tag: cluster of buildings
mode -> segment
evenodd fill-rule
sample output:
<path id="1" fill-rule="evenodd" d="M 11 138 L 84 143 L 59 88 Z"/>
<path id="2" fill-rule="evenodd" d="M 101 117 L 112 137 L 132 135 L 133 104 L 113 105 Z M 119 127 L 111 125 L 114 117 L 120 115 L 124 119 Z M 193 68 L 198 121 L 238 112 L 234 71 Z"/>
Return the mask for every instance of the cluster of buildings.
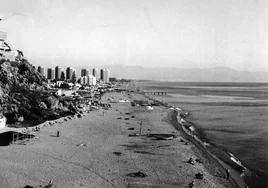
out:
<path id="1" fill-rule="evenodd" d="M 49 80 L 54 81 L 59 81 L 70 82 L 74 83 L 77 81 L 79 81 L 81 85 L 95 85 L 98 83 L 109 83 L 110 75 L 110 71 L 107 69 L 99 69 L 95 68 L 92 70 L 92 74 L 91 75 L 89 69 L 81 69 L 81 77 L 77 79 L 76 71 L 75 69 L 71 67 L 67 67 L 67 69 L 66 70 L 60 66 L 56 66 L 55 68 L 48 68 L 46 74 L 45 73 L 45 68 L 42 66 L 38 66 L 38 72 L 44 76 Z M 12 61 L 21 61 L 23 58 L 23 52 L 19 50 L 12 49 L 8 44 L 6 41 L 7 39 L 7 33 L 2 31 L 0 31 L 0 59 L 4 59 Z"/>
<path id="2" fill-rule="evenodd" d="M 92 70 L 92 74 L 91 75 L 89 69 L 81 69 L 81 76 L 78 80 L 77 78 L 75 69 L 71 67 L 67 67 L 66 72 L 61 66 L 57 66 L 54 68 L 48 68 L 47 71 L 47 75 L 45 75 L 45 68 L 42 66 L 38 66 L 37 71 L 44 76 L 49 80 L 73 82 L 79 81 L 81 85 L 96 85 L 98 81 L 99 82 L 104 83 L 109 83 L 110 75 L 110 70 L 106 69 L 101 69 L 95 68 Z"/>
<path id="3" fill-rule="evenodd" d="M 1 58 L 8 60 L 13 61 L 17 60 L 15 61 L 21 61 L 23 57 L 23 52 L 19 50 L 13 49 L 9 46 L 6 40 L 7 40 L 7 33 L 2 31 L 0 31 L 0 59 L 3 59 Z"/>

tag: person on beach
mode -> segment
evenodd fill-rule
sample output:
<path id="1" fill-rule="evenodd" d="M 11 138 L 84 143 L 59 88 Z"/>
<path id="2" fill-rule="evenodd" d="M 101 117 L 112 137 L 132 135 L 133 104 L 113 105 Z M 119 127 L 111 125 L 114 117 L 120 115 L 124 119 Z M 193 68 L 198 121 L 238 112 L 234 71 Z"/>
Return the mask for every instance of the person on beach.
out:
<path id="1" fill-rule="evenodd" d="M 193 165 L 194 165 L 194 162 L 192 158 L 190 158 L 187 162 Z"/>
<path id="2" fill-rule="evenodd" d="M 193 180 L 193 181 L 189 183 L 189 186 L 190 188 L 194 186 L 195 182 L 195 180 Z"/>
<path id="3" fill-rule="evenodd" d="M 103 110 L 103 115 L 104 117 L 105 113 Z"/>
<path id="4" fill-rule="evenodd" d="M 59 137 L 59 131 L 57 129 L 57 137 Z"/>
<path id="5" fill-rule="evenodd" d="M 226 169 L 226 179 L 229 179 L 230 175 L 230 170 L 228 169 Z"/>

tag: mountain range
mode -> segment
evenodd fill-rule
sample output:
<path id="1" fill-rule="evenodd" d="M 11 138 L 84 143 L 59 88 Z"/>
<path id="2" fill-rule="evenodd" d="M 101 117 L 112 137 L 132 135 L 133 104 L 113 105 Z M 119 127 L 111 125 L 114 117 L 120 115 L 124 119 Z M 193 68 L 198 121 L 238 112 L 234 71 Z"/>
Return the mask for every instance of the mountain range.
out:
<path id="1" fill-rule="evenodd" d="M 151 68 L 140 66 L 130 66 L 118 64 L 111 64 L 113 65 L 99 66 L 94 68 L 106 68 L 110 70 L 111 77 L 130 79 L 149 80 L 173 81 L 206 82 L 268 82 L 268 71 L 257 72 L 239 71 L 230 68 L 224 67 L 218 67 L 206 69 L 195 68 L 191 69 L 177 68 L 172 67 L 168 68 Z"/>

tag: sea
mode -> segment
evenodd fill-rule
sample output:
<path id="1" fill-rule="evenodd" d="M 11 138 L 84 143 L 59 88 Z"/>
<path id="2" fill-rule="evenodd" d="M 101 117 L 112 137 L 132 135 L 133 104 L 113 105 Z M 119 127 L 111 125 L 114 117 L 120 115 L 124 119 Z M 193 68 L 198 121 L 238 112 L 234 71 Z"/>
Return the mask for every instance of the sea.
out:
<path id="1" fill-rule="evenodd" d="M 143 81 L 138 81 L 134 84 L 141 90 L 146 91 L 167 92 L 167 95 L 152 95 L 152 97 L 180 108 L 189 113 L 187 120 L 193 123 L 196 135 L 209 146 L 208 150 L 219 159 L 241 172 L 241 176 L 250 188 L 260 188 L 268 187 L 268 96 L 268 83 L 242 83 L 184 82 Z"/>

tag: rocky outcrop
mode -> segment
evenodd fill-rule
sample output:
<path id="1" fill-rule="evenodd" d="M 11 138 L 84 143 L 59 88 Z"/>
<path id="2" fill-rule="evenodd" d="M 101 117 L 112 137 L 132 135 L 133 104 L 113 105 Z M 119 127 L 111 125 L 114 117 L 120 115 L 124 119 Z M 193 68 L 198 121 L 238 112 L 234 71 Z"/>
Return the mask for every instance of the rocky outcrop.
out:
<path id="1" fill-rule="evenodd" d="M 53 96 L 50 96 L 46 98 L 45 102 L 48 108 L 52 109 L 53 110 L 58 109 L 59 101 L 57 98 Z"/>
<path id="2" fill-rule="evenodd" d="M 3 94 L 7 94 L 10 92 L 10 88 L 14 86 L 20 86 L 29 89 L 41 90 L 45 89 L 46 82 L 46 78 L 37 71 L 34 66 L 33 66 L 26 60 L 22 60 L 21 64 L 17 62 L 12 62 L 6 61 L 2 59 L 0 62 L 0 85 L 2 92 L 1 91 L 2 96 L 7 96 Z"/>
<path id="3" fill-rule="evenodd" d="M 56 119 L 60 117 L 68 115 L 73 114 L 73 109 L 69 108 L 70 104 L 68 104 L 61 102 L 61 97 L 55 96 L 50 92 L 47 91 L 46 82 L 46 78 L 37 71 L 27 60 L 23 60 L 20 62 L 12 62 L 1 59 L 0 62 L 0 113 L 7 117 L 7 124 L 18 126 L 29 126 L 40 123 L 46 120 Z"/>

